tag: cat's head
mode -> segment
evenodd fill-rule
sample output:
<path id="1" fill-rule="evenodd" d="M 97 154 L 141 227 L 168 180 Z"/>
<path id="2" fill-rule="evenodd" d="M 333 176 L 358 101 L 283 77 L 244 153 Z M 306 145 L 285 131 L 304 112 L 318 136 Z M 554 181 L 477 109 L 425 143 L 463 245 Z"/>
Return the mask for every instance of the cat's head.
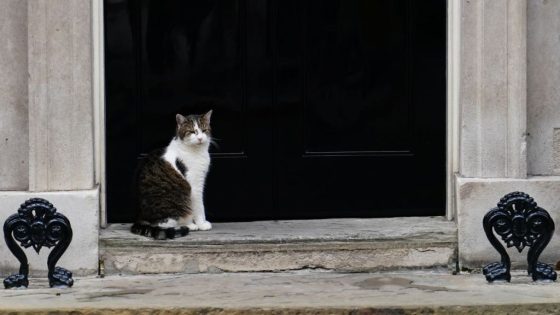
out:
<path id="1" fill-rule="evenodd" d="M 212 110 L 211 110 L 206 113 L 201 115 L 192 115 L 184 116 L 180 114 L 176 115 L 176 135 L 184 144 L 192 146 L 197 146 L 209 144 L 211 140 L 211 132 L 210 121 Z"/>

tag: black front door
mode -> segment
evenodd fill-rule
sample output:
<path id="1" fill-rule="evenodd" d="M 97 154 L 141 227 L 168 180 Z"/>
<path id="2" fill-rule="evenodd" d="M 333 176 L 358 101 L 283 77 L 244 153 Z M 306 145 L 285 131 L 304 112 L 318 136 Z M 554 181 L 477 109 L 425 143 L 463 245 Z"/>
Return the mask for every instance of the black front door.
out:
<path id="1" fill-rule="evenodd" d="M 173 135 L 175 113 L 200 113 L 213 108 L 212 126 L 217 145 L 212 150 L 212 164 L 205 195 L 207 215 L 211 221 L 345 217 L 368 217 L 445 214 L 445 38 L 446 4 L 444 0 L 419 1 L 409 0 L 319 0 L 127 1 L 105 0 L 107 108 L 107 195 L 109 222 L 132 221 L 134 210 L 128 196 L 135 162 L 139 155 L 167 144 Z"/>

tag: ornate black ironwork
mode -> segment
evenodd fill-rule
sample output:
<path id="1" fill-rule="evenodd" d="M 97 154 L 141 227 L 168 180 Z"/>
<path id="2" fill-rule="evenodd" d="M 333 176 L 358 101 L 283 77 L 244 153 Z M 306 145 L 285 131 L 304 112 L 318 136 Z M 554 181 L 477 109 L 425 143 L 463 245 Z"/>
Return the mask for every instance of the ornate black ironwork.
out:
<path id="1" fill-rule="evenodd" d="M 32 247 L 38 254 L 42 247 L 54 247 L 48 257 L 47 263 L 49 283 L 51 287 L 56 286 L 67 286 L 69 287 L 73 285 L 72 273 L 66 269 L 55 266 L 70 244 L 73 235 L 71 226 L 69 220 L 63 215 L 57 212 L 56 208 L 48 201 L 40 198 L 34 198 L 28 200 L 21 205 L 17 213 L 11 216 L 6 220 L 3 228 L 5 241 L 9 249 L 20 262 L 19 273 L 7 277 L 4 281 L 5 288 L 22 287 L 28 287 L 28 276 L 29 270 L 27 256 L 17 243 L 18 242 L 25 248 Z"/>
<path id="2" fill-rule="evenodd" d="M 511 278 L 510 272 L 511 264 L 507 251 L 497 238 L 493 231 L 502 238 L 508 247 L 514 247 L 520 252 L 526 247 L 530 247 L 527 257 L 528 265 L 528 274 L 532 276 L 533 281 L 542 280 L 557 280 L 557 275 L 552 266 L 538 262 L 538 258 L 550 241 L 555 228 L 554 222 L 547 211 L 537 206 L 536 202 L 528 194 L 521 192 L 514 192 L 504 196 L 499 202 L 496 208 L 491 209 L 485 216 L 483 220 L 483 226 L 487 237 L 492 245 L 501 256 L 501 261 L 489 264 L 482 269 L 487 281 L 504 280 L 509 282 Z"/>

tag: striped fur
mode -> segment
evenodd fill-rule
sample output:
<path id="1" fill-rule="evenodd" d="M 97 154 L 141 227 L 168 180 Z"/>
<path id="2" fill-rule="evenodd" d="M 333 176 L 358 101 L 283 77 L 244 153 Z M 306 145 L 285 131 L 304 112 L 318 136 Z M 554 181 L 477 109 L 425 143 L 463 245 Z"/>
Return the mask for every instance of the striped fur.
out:
<path id="1" fill-rule="evenodd" d="M 194 115 L 184 116 L 177 114 L 177 123 L 176 134 L 167 147 L 151 152 L 138 167 L 135 186 L 138 212 L 136 222 L 130 230 L 134 233 L 159 239 L 172 238 L 186 235 L 189 230 L 207 230 L 211 228 L 211 224 L 205 220 L 203 200 L 202 199 L 205 180 L 210 160 L 208 151 L 210 140 L 210 112 L 203 115 Z"/>

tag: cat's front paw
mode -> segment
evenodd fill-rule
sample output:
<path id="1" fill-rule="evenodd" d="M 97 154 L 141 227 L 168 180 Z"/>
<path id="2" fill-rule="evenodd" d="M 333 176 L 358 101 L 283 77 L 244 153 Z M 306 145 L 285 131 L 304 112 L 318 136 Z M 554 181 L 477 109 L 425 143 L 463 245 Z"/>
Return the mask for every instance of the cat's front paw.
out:
<path id="1" fill-rule="evenodd" d="M 190 223 L 186 225 L 189 229 L 191 231 L 195 231 L 199 230 L 199 226 L 197 224 L 193 223 Z"/>
<path id="2" fill-rule="evenodd" d="M 205 231 L 210 230 L 212 227 L 211 223 L 207 221 L 203 221 L 199 223 L 197 223 L 198 230 Z"/>

